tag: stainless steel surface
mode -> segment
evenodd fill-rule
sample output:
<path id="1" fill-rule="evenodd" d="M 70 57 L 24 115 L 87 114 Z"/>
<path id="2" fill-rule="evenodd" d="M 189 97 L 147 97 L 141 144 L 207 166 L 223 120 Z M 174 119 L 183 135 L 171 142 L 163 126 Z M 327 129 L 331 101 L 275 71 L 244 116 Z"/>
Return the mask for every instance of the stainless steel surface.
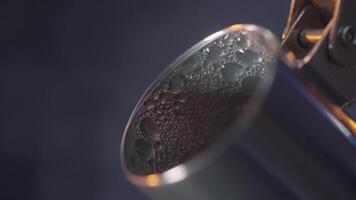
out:
<path id="1" fill-rule="evenodd" d="M 273 34 L 266 29 L 255 25 L 237 24 L 215 33 L 195 45 L 174 61 L 152 84 L 138 103 L 128 122 L 121 147 L 122 166 L 129 181 L 141 189 L 152 199 L 196 199 L 200 200 L 231 199 L 356 199 L 356 170 L 355 166 L 356 144 L 355 139 L 356 125 L 352 117 L 355 110 L 347 108 L 354 102 L 355 94 L 353 75 L 356 73 L 351 66 L 354 59 L 350 54 L 354 49 L 355 37 L 353 27 L 342 25 L 346 21 L 350 20 L 349 8 L 345 10 L 345 5 L 353 5 L 347 1 L 314 1 L 292 0 L 289 19 L 285 30 L 280 54 L 277 53 L 280 46 Z M 285 61 L 276 63 L 278 59 Z"/>
<path id="2" fill-rule="evenodd" d="M 334 141 L 344 145 L 340 148 L 352 148 L 342 133 L 348 134 L 347 129 L 343 129 L 330 115 L 326 107 L 320 106 L 317 99 L 306 94 L 307 90 L 295 79 L 293 73 L 279 63 L 277 76 L 274 61 L 277 57 L 278 42 L 270 31 L 254 25 L 243 25 L 239 24 L 220 31 L 208 37 L 187 51 L 169 66 L 150 87 L 139 102 L 129 120 L 121 146 L 122 164 L 129 181 L 141 189 L 147 195 L 153 199 L 195 199 L 199 200 L 234 199 L 354 199 L 356 194 L 344 173 L 340 173 L 317 151 L 317 145 L 304 145 L 304 135 L 327 130 Z M 308 118 L 309 114 L 319 120 L 319 127 L 309 119 L 304 126 L 293 128 L 304 118 Z M 309 110 L 304 116 L 296 106 L 303 110 Z M 292 115 L 301 116 L 295 120 Z M 290 99 L 292 95 L 297 95 L 295 99 Z"/>

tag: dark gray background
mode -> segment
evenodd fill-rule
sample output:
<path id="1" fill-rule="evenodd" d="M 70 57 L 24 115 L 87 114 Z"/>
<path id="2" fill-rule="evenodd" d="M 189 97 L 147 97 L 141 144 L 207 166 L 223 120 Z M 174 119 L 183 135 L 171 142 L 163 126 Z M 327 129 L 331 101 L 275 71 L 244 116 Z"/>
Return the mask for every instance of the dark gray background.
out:
<path id="1" fill-rule="evenodd" d="M 262 24 L 280 35 L 287 17 L 289 0 L 201 0 L 191 1 L 125 0 L 70 0 L 52 1 L 30 0 L 19 1 L 10 0 L 0 2 L 0 179 L 0 199 L 69 200 L 127 200 L 145 199 L 138 191 L 126 181 L 121 171 L 119 159 L 119 147 L 122 134 L 129 115 L 138 99 L 157 74 L 179 54 L 199 40 L 210 34 L 231 24 L 244 22 Z"/>

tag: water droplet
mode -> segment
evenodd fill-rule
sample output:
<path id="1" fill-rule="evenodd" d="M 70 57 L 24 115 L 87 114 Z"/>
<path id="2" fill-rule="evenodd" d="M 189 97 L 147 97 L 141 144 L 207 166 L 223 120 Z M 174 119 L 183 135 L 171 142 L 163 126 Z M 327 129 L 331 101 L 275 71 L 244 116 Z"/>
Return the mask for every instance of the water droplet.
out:
<path id="1" fill-rule="evenodd" d="M 237 51 L 239 51 L 241 53 L 245 53 L 245 50 L 241 48 L 238 48 Z"/>
<path id="2" fill-rule="evenodd" d="M 185 94 L 178 94 L 176 97 L 177 102 L 184 103 L 188 100 L 188 96 Z"/>
<path id="3" fill-rule="evenodd" d="M 225 66 L 221 68 L 221 74 L 224 81 L 231 82 L 235 82 L 239 80 L 240 76 L 242 71 L 241 66 L 235 63 L 228 63 L 224 65 Z"/>
<path id="4" fill-rule="evenodd" d="M 160 151 L 162 148 L 162 146 L 160 142 L 156 142 L 154 145 L 154 149 L 157 151 Z"/>
<path id="5" fill-rule="evenodd" d="M 164 121 L 167 117 L 167 116 L 163 114 L 163 116 L 162 114 L 159 118 L 159 120 Z"/>
<path id="6" fill-rule="evenodd" d="M 246 37 L 247 36 L 239 35 L 241 36 L 236 36 L 236 39 L 235 44 L 237 48 L 241 48 L 245 49 L 248 48 L 248 43 Z"/>
<path id="7" fill-rule="evenodd" d="M 159 89 L 159 91 L 155 91 L 152 96 L 154 100 L 159 100 L 161 97 L 162 93 Z"/>
<path id="8" fill-rule="evenodd" d="M 206 59 L 207 62 L 214 63 L 218 61 L 224 60 L 224 53 L 223 49 L 219 48 L 221 47 L 214 46 L 212 46 L 208 48 L 208 52 L 209 52 Z"/>
<path id="9" fill-rule="evenodd" d="M 153 158 L 154 156 L 154 151 L 152 147 L 152 144 L 147 141 L 143 139 L 137 139 L 134 144 L 135 148 L 135 151 L 142 157 L 147 161 Z"/>
<path id="10" fill-rule="evenodd" d="M 155 106 L 155 104 L 153 102 L 149 101 L 145 102 L 144 104 L 147 110 L 152 110 Z"/>
<path id="11" fill-rule="evenodd" d="M 185 119 L 185 114 L 179 111 L 176 111 L 175 114 L 177 118 L 178 119 L 183 120 L 181 119 Z"/>
<path id="12" fill-rule="evenodd" d="M 162 103 L 160 104 L 166 104 L 167 100 L 168 99 L 162 98 L 160 102 Z"/>
<path id="13" fill-rule="evenodd" d="M 184 74 L 188 74 L 192 72 L 197 68 L 201 66 L 202 62 L 202 61 L 201 57 L 197 55 L 194 55 L 192 56 L 182 63 L 180 68 L 179 69 L 180 73 Z"/>
<path id="14" fill-rule="evenodd" d="M 239 58 L 238 59 L 242 62 L 249 66 L 253 66 L 254 64 L 258 63 L 260 56 L 255 52 L 249 49 L 245 50 L 243 54 L 239 54 Z"/>
<path id="15" fill-rule="evenodd" d="M 186 82 L 185 83 L 184 77 L 183 77 L 179 74 L 175 76 L 169 80 L 169 88 L 171 92 L 175 93 L 183 90 L 184 87 Z"/>
<path id="16" fill-rule="evenodd" d="M 166 81 L 162 84 L 162 90 L 163 92 L 167 92 L 169 89 L 169 83 L 170 82 Z"/>
<path id="17" fill-rule="evenodd" d="M 161 134 L 159 128 L 154 124 L 150 118 L 144 118 L 140 123 L 140 127 L 142 131 L 144 136 L 148 139 L 152 141 L 158 141 L 160 140 L 160 136 Z"/>

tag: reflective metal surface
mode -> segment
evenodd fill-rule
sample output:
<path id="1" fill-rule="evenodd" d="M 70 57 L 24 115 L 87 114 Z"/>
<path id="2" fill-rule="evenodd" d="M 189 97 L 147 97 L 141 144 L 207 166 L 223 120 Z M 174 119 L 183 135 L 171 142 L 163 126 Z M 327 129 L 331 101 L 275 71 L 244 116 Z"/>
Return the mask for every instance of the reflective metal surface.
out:
<path id="1" fill-rule="evenodd" d="M 355 199 L 356 171 L 356 156 L 354 110 L 354 73 L 352 52 L 355 40 L 355 33 L 352 25 L 342 27 L 343 23 L 353 21 L 351 9 L 345 6 L 353 4 L 348 1 L 316 1 L 292 0 L 289 18 L 282 39 L 281 52 L 277 55 L 279 44 L 271 32 L 255 25 L 235 25 L 211 35 L 190 49 L 169 66 L 150 87 L 136 107 L 127 125 L 121 148 L 122 162 L 127 178 L 153 199 L 199 199 L 203 200 L 226 199 Z M 274 61 L 279 59 L 278 66 Z"/>
<path id="2" fill-rule="evenodd" d="M 129 120 L 121 146 L 122 164 L 128 179 L 153 200 L 168 199 L 177 200 L 186 199 L 205 200 L 226 199 L 252 199 L 256 200 L 279 199 L 354 199 L 356 195 L 346 175 L 354 171 L 348 167 L 342 174 L 334 168 L 341 166 L 332 164 L 319 153 L 325 151 L 324 147 L 334 141 L 338 148 L 335 155 L 345 152 L 337 162 L 344 163 L 352 163 L 350 156 L 353 152 L 348 139 L 342 134 L 347 132 L 331 117 L 326 108 L 321 105 L 295 77 L 294 73 L 281 63 L 275 65 L 279 43 L 270 31 L 254 25 L 235 25 L 209 36 L 191 48 L 168 67 L 150 87 L 139 102 Z M 324 142 L 320 146 L 318 138 L 322 136 Z"/>

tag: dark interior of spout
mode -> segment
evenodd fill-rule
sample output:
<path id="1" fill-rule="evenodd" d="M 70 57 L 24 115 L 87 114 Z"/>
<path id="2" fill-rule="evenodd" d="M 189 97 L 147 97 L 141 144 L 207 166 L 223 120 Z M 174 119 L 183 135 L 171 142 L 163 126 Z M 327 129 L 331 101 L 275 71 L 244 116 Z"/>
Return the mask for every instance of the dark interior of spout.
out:
<path id="1" fill-rule="evenodd" d="M 235 122 L 244 110 L 249 99 L 260 82 L 269 78 L 270 65 L 272 59 L 262 45 L 255 43 L 244 32 L 233 32 L 220 37 L 185 57 L 182 61 L 171 67 L 171 71 L 163 77 L 159 81 L 136 109 L 129 123 L 124 144 L 124 157 L 126 166 L 131 173 L 142 175 L 154 173 L 161 173 L 192 158 L 224 136 L 225 130 Z"/>

